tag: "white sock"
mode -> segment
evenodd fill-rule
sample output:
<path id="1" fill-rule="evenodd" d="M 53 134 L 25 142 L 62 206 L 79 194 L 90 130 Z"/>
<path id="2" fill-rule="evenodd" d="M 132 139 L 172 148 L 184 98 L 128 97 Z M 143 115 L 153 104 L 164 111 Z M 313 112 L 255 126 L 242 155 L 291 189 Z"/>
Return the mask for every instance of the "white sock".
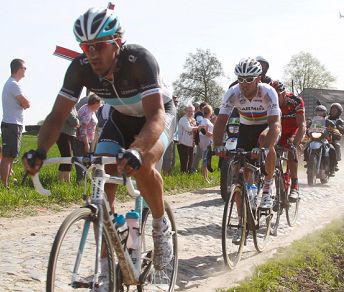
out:
<path id="1" fill-rule="evenodd" d="M 166 215 L 164 215 L 159 218 L 153 218 L 153 220 L 152 225 L 155 230 L 158 230 L 165 229 L 166 226 L 168 226 L 167 220 L 165 216 Z"/>

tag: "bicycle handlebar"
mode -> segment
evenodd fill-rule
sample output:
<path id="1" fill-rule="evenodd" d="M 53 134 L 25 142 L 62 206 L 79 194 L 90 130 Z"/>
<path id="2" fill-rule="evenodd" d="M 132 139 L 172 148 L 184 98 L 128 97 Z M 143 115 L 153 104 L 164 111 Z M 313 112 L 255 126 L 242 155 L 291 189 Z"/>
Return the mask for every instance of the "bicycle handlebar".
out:
<path id="1" fill-rule="evenodd" d="M 90 156 L 79 157 L 75 156 L 69 157 L 55 157 L 44 160 L 42 167 L 47 165 L 54 164 L 71 164 L 76 163 L 82 167 L 82 168 L 87 169 L 91 167 L 89 166 L 96 165 L 117 164 L 117 157 L 97 156 L 90 155 Z M 40 180 L 39 176 L 39 172 L 31 177 L 35 190 L 42 195 L 47 196 L 51 196 L 51 191 L 43 187 Z M 128 188 L 133 189 L 132 183 L 129 183 Z"/>
<path id="2" fill-rule="evenodd" d="M 253 151 L 245 151 L 242 149 L 239 148 L 235 150 L 226 150 L 226 157 L 228 157 L 231 155 L 239 155 L 247 157 L 251 156 L 251 152 Z M 209 172 L 213 172 L 214 170 L 211 165 L 212 156 L 215 154 L 215 151 L 213 151 L 211 146 L 210 144 L 207 148 L 207 154 L 206 158 L 207 164 L 207 168 Z M 258 170 L 258 168 L 251 164 L 249 164 L 251 169 L 256 170 Z M 261 152 L 259 153 L 265 153 L 266 148 L 260 148 Z M 263 159 L 264 161 L 265 157 L 265 155 Z"/>

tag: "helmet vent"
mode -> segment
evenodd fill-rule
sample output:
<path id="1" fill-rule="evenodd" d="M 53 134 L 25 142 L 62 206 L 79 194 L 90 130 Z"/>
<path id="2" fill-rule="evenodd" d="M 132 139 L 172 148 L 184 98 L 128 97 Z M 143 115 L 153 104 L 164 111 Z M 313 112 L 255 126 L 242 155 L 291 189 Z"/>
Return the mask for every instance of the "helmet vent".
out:
<path id="1" fill-rule="evenodd" d="M 94 19 L 92 23 L 91 34 L 93 34 L 97 31 L 103 20 L 106 14 L 107 13 L 101 13 L 97 15 Z"/>
<path id="2" fill-rule="evenodd" d="M 116 25 L 117 23 L 117 18 L 116 18 L 108 24 L 104 29 L 106 31 L 112 30 Z"/>
<path id="3" fill-rule="evenodd" d="M 82 36 L 83 34 L 81 27 L 81 24 L 79 18 L 75 23 L 74 29 L 75 29 L 78 35 Z"/>

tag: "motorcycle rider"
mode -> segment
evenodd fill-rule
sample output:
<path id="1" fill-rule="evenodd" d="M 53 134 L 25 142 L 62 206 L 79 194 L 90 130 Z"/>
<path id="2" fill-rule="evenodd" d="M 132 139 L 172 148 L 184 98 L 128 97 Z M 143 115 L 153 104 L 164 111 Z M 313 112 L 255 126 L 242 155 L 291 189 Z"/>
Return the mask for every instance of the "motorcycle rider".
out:
<path id="1" fill-rule="evenodd" d="M 289 148 L 291 142 L 295 147 L 299 147 L 302 140 L 305 134 L 306 130 L 306 126 L 304 102 L 302 98 L 294 95 L 292 92 L 287 92 L 284 84 L 278 81 L 273 81 L 271 85 L 276 89 L 278 96 L 279 100 L 279 104 L 281 111 L 281 122 L 282 128 L 281 137 L 278 144 L 285 148 Z M 294 202 L 298 199 L 299 195 L 298 194 L 299 190 L 298 179 L 298 162 L 293 160 L 292 154 L 289 151 L 288 156 L 288 168 L 290 169 L 291 185 L 289 197 L 289 201 Z"/>
<path id="2" fill-rule="evenodd" d="M 332 136 L 332 133 L 335 132 L 335 126 L 334 122 L 328 119 L 327 116 L 327 110 L 325 106 L 323 105 L 317 105 L 315 109 L 315 116 L 319 116 L 324 118 L 326 119 L 325 124 L 328 134 L 327 136 Z M 330 171 L 329 176 L 334 176 L 335 172 L 336 158 L 336 152 L 334 147 L 330 142 L 329 146 L 330 146 L 329 152 L 330 166 Z M 306 167 L 307 169 L 308 157 L 309 159 L 308 154 L 309 151 L 307 146 L 304 151 L 304 159 L 306 162 L 305 168 Z M 327 140 L 331 140 L 330 138 Z"/>
<path id="3" fill-rule="evenodd" d="M 340 117 L 343 111 L 343 107 L 338 103 L 332 103 L 330 107 L 330 111 L 328 116 L 327 118 L 332 121 L 334 122 L 336 128 L 339 132 L 341 135 L 335 134 L 333 135 L 332 144 L 334 146 L 336 153 L 336 158 L 335 171 L 339 171 L 338 165 L 338 161 L 342 160 L 341 159 L 341 149 L 340 142 L 341 136 L 344 132 L 344 121 Z"/>

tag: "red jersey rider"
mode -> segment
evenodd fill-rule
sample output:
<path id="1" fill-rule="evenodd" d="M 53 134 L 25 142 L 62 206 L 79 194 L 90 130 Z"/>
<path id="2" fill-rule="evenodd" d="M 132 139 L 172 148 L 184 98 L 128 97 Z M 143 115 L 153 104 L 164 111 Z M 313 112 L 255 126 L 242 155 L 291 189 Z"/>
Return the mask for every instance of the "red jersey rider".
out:
<path id="1" fill-rule="evenodd" d="M 291 143 L 298 148 L 305 134 L 306 130 L 305 110 L 304 106 L 304 102 L 302 98 L 295 95 L 291 92 L 286 91 L 285 86 L 281 82 L 277 81 L 273 81 L 271 85 L 275 88 L 278 94 L 280 108 L 281 110 L 281 122 L 282 130 L 281 137 L 279 143 L 282 147 L 288 148 L 289 147 L 288 143 Z M 293 160 L 290 152 L 288 155 L 288 167 L 290 170 L 291 182 L 291 187 L 289 197 L 289 201 L 294 202 L 298 197 L 298 163 Z"/>

